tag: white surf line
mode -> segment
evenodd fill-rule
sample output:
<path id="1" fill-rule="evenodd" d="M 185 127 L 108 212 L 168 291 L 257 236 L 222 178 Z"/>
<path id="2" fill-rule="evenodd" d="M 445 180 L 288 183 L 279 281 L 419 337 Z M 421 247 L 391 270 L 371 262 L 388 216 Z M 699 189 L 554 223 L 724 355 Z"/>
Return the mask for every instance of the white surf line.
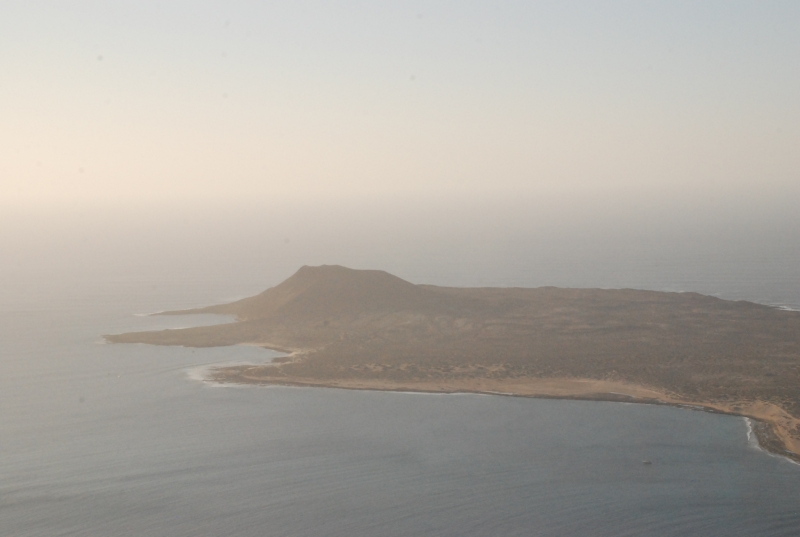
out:
<path id="1" fill-rule="evenodd" d="M 747 417 L 743 417 L 746 425 L 747 431 L 747 438 L 749 445 L 753 446 L 762 451 L 764 451 L 759 444 L 757 439 L 755 436 L 752 424 L 752 420 Z"/>
<path id="2" fill-rule="evenodd" d="M 800 466 L 800 462 L 796 461 L 793 459 L 778 453 L 774 453 L 762 447 L 755 433 L 753 426 L 753 421 L 750 417 L 743 416 L 743 419 L 746 425 L 747 433 L 747 439 L 749 447 L 757 450 L 760 452 L 772 457 L 787 461 L 793 465 Z"/>
<path id="3" fill-rule="evenodd" d="M 240 361 L 212 362 L 199 365 L 195 365 L 188 368 L 175 368 L 184 370 L 190 380 L 203 382 L 209 385 L 219 386 L 242 387 L 251 386 L 248 384 L 241 384 L 233 382 L 224 382 L 211 379 L 209 374 L 212 370 L 230 367 L 248 366 L 255 367 L 261 367 L 271 365 L 276 365 L 271 361 L 282 356 L 276 356 L 265 362 L 260 363 L 256 363 L 249 361 Z"/>

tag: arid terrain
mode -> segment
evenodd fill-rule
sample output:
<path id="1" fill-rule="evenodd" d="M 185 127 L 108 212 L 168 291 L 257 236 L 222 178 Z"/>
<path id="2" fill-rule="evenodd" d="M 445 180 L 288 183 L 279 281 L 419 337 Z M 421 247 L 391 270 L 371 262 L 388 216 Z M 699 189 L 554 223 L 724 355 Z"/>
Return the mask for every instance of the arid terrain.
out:
<path id="1" fill-rule="evenodd" d="M 367 389 L 498 393 L 523 396 L 634 401 L 688 406 L 752 417 L 762 446 L 798 460 L 800 446 L 800 313 L 742 301 L 734 302 L 693 293 L 672 293 L 625 289 L 501 288 L 452 288 L 413 284 L 381 271 L 354 270 L 337 266 L 303 267 L 286 281 L 256 296 L 228 304 L 165 314 L 215 313 L 236 315 L 237 321 L 231 324 L 105 336 L 109 342 L 203 347 L 250 344 L 286 351 L 289 355 L 271 364 L 220 368 L 212 374 L 217 381 Z"/>

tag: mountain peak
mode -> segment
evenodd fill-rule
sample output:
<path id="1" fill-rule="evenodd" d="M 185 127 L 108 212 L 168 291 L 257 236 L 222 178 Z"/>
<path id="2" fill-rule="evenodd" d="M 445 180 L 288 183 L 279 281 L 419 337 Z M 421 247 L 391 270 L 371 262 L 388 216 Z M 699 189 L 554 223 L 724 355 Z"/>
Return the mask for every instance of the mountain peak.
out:
<path id="1" fill-rule="evenodd" d="M 429 308 L 437 299 L 428 290 L 381 270 L 364 270 L 352 269 L 337 265 L 303 266 L 293 275 L 278 285 L 267 290 L 256 296 L 215 308 L 218 312 L 231 313 L 244 320 L 260 319 L 271 317 L 284 321 L 303 319 L 307 321 L 340 317 L 355 317 L 366 314 L 395 312 L 411 309 Z"/>

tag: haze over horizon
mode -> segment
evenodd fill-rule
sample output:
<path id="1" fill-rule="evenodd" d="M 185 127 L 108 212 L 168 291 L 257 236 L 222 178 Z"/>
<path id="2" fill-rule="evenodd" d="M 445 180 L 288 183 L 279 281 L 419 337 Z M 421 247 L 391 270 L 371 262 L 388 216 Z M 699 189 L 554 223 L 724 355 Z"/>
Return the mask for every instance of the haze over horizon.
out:
<path id="1" fill-rule="evenodd" d="M 706 273 L 746 272 L 757 264 L 781 281 L 792 281 L 800 230 L 800 102 L 800 6 L 795 2 L 415 2 L 379 4 L 298 2 L 292 4 L 200 1 L 87 3 L 4 2 L 0 8 L 0 257 L 5 275 L 31 270 L 90 274 L 85 258 L 157 273 L 168 259 L 198 274 L 236 274 L 226 260 L 247 258 L 252 266 L 281 266 L 245 293 L 282 280 L 301 265 L 330 263 L 384 269 L 420 283 L 578 285 L 707 288 L 683 282 L 700 269 L 686 260 L 707 258 Z M 448 269 L 431 281 L 431 263 Z"/>
<path id="2" fill-rule="evenodd" d="M 585 535 L 725 535 L 795 537 L 800 533 L 800 474 L 784 450 L 800 453 L 800 113 L 800 3 L 796 0 L 496 0 L 492 1 L 2 0 L 0 12 L 0 534 L 21 537 L 68 535 L 384 536 Z M 611 401 L 664 403 L 731 412 L 725 416 L 660 405 L 615 404 Z M 228 390 L 218 382 L 296 385 Z"/>
<path id="3" fill-rule="evenodd" d="M 690 197 L 741 203 L 754 199 L 769 205 L 798 192 L 800 121 L 800 39 L 796 31 L 800 8 L 795 2 L 589 2 L 411 3 L 367 4 L 304 2 L 288 5 L 241 2 L 5 2 L 0 9 L 0 54 L 3 127 L 0 131 L 3 204 L 102 202 L 240 203 L 256 197 L 303 198 L 473 195 L 546 196 L 550 193 L 608 192 L 641 200 Z"/>

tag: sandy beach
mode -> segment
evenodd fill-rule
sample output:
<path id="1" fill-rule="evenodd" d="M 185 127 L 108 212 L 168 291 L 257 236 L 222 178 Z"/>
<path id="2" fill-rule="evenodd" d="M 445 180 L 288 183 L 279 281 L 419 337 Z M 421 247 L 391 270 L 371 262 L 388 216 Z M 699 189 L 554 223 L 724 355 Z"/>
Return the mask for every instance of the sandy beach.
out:
<path id="1" fill-rule="evenodd" d="M 466 393 L 535 398 L 584 400 L 666 405 L 694 410 L 746 417 L 753 420 L 753 430 L 762 448 L 772 453 L 800 462 L 800 442 L 788 432 L 800 428 L 800 421 L 776 405 L 761 401 L 749 402 L 727 402 L 691 400 L 644 386 L 627 383 L 591 379 L 557 378 L 495 379 L 485 378 L 429 381 L 412 381 L 396 382 L 385 379 L 319 379 L 287 376 L 280 374 L 280 367 L 286 360 L 281 363 L 264 365 L 244 365 L 210 368 L 206 380 L 222 383 L 308 387 L 320 387 L 355 390 L 393 391 L 448 394 Z"/>

